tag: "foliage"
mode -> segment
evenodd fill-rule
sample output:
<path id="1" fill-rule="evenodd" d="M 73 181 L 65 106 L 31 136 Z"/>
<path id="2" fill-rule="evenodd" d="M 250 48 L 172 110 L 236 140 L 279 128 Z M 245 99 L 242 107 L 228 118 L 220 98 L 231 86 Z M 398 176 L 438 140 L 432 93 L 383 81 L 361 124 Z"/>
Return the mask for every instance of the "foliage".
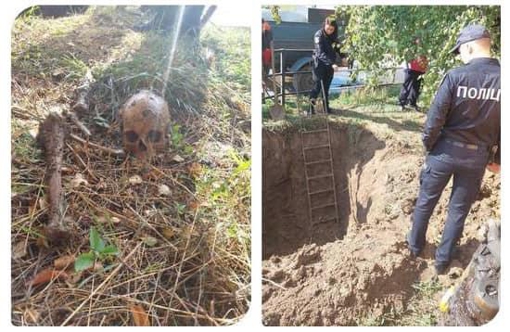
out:
<path id="1" fill-rule="evenodd" d="M 231 89 L 235 89 L 237 93 L 241 92 L 244 96 L 244 99 L 249 100 L 251 91 L 251 48 L 250 29 L 238 28 L 221 27 L 209 25 L 202 31 L 201 38 L 202 47 L 211 50 L 214 55 L 214 70 L 209 71 L 211 82 L 216 85 L 225 84 Z"/>
<path id="2" fill-rule="evenodd" d="M 101 238 L 98 232 L 95 228 L 91 228 L 89 235 L 89 241 L 91 250 L 89 252 L 82 254 L 78 256 L 75 262 L 75 271 L 82 271 L 87 269 L 93 266 L 96 259 L 100 260 L 104 260 L 114 256 L 118 255 L 118 249 L 113 245 L 106 245 L 105 241 Z"/>
<path id="3" fill-rule="evenodd" d="M 500 58 L 500 20 L 501 14 L 499 6 L 340 6 L 336 8 L 338 16 L 348 18 L 346 49 L 360 64 L 362 69 L 372 71 L 377 74 L 382 74 L 384 68 L 396 66 L 413 58 L 418 54 L 425 54 L 429 59 L 429 70 L 424 77 L 422 100 L 425 104 L 429 103 L 441 80 L 446 71 L 461 64 L 449 51 L 455 44 L 458 35 L 462 28 L 471 23 L 478 23 L 487 27 L 491 32 L 493 39 L 493 51 L 495 57 Z M 420 45 L 412 44 L 416 36 L 422 40 Z"/>

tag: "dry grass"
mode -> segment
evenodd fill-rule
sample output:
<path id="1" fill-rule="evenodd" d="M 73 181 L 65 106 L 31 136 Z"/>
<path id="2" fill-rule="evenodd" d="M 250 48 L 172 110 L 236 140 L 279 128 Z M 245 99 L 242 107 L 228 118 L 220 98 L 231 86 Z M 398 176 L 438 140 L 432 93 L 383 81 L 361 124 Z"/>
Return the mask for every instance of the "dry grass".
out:
<path id="1" fill-rule="evenodd" d="M 39 122 L 52 110 L 68 110 L 81 77 L 90 68 L 96 81 L 90 93 L 91 105 L 90 113 L 81 116 L 81 121 L 92 131 L 91 142 L 110 148 L 121 148 L 121 140 L 115 120 L 115 112 L 125 99 L 139 88 L 161 89 L 161 77 L 168 61 L 168 38 L 153 33 L 143 34 L 127 29 L 137 18 L 135 9 L 94 8 L 83 15 L 51 20 L 32 17 L 18 20 L 13 31 L 12 122 L 12 305 L 12 324 L 20 325 L 133 325 L 132 304 L 140 305 L 147 312 L 151 325 L 226 325 L 236 323 L 248 310 L 250 275 L 250 155 L 248 86 L 241 88 L 245 78 L 223 80 L 220 70 L 228 60 L 228 48 L 219 41 L 205 39 L 191 49 L 180 43 L 165 96 L 171 107 L 172 119 L 171 145 L 169 151 L 157 156 L 149 163 L 130 158 L 120 158 L 73 140 L 66 140 L 64 152 L 63 179 L 66 218 L 73 226 L 74 237 L 67 246 L 55 247 L 45 241 L 43 229 L 48 219 L 44 179 L 46 171 L 44 158 L 33 137 Z M 69 254 L 77 256 L 89 250 L 88 235 L 93 225 L 105 240 L 119 249 L 119 256 L 101 261 L 102 268 L 78 273 L 71 267 L 67 270 L 69 278 L 31 287 L 29 282 L 39 271 L 52 266 L 55 259 Z M 226 54 L 217 57 L 218 67 L 208 68 L 203 58 L 202 43 L 222 49 Z M 249 42 L 246 31 L 220 31 L 245 44 Z M 70 133 L 83 137 L 83 133 L 71 122 L 65 124 Z M 161 195 L 157 189 L 164 184 L 171 190 L 170 196 Z M 87 181 L 76 187 L 71 181 L 80 175 Z M 132 184 L 128 180 L 136 174 L 142 178 L 141 184 Z M 210 26 L 203 37 L 220 32 Z M 249 76 L 249 68 L 237 68 L 242 74 Z"/>

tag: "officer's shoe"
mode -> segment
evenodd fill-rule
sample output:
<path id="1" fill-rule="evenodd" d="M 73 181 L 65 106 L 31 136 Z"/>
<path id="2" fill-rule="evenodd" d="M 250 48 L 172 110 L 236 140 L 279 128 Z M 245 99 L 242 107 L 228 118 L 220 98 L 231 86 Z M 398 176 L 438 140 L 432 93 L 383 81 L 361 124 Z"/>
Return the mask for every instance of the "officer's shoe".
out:
<path id="1" fill-rule="evenodd" d="M 411 248 L 410 241 L 410 233 L 409 231 L 406 235 L 406 241 L 409 252 L 409 254 L 411 258 L 415 258 L 419 257 L 420 253 L 421 253 L 420 251 L 416 251 Z"/>
<path id="2" fill-rule="evenodd" d="M 447 262 L 436 262 L 434 266 L 436 274 L 439 275 L 445 274 L 449 266 L 449 263 Z"/>

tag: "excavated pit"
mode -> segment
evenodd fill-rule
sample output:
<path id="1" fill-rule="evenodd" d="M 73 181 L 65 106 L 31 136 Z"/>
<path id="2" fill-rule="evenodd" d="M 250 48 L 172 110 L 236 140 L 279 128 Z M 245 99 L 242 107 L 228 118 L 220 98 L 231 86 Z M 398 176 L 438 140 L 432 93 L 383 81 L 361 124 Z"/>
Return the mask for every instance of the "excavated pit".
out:
<path id="1" fill-rule="evenodd" d="M 321 245 L 344 238 L 352 222 L 358 225 L 366 223 L 373 201 L 373 196 L 377 194 L 370 185 L 376 172 L 362 171 L 364 167 L 373 157 L 375 153 L 385 147 L 385 143 L 374 136 L 370 131 L 358 126 L 343 124 L 331 124 L 329 132 L 333 164 L 334 182 L 338 211 L 338 219 L 327 219 L 335 216 L 335 206 L 330 206 L 310 212 L 309 206 L 320 206 L 334 203 L 335 194 L 331 191 L 312 195 L 309 203 L 303 147 L 316 146 L 327 142 L 328 131 L 302 135 L 301 129 L 291 127 L 279 132 L 263 131 L 263 256 L 265 260 L 274 255 L 280 256 L 291 254 L 306 244 Z M 326 191 L 331 188 L 331 178 L 309 179 L 310 192 Z M 329 149 L 325 147 L 305 151 L 307 160 L 325 160 L 329 158 Z M 331 166 L 326 163 L 308 166 L 308 176 L 312 177 L 327 173 Z M 322 215 L 317 218 L 316 213 Z"/>
<path id="2" fill-rule="evenodd" d="M 344 122 L 340 119 L 332 119 L 330 123 L 330 135 L 336 197 L 338 204 L 338 221 L 309 215 L 309 206 L 326 205 L 334 201 L 335 194 L 320 194 L 316 201 L 308 199 L 303 146 L 320 145 L 325 141 L 319 135 L 303 136 L 301 126 L 314 128 L 316 118 L 304 120 L 300 125 L 263 131 L 263 233 L 262 292 L 263 324 L 273 326 L 327 326 L 399 324 L 409 322 L 413 325 L 420 324 L 415 318 L 417 307 L 426 306 L 427 313 L 435 313 L 436 307 L 430 299 L 421 299 L 415 287 L 416 283 L 429 282 L 433 271 L 435 246 L 442 233 L 449 203 L 451 184 L 447 186 L 431 218 L 427 235 L 427 244 L 420 258 L 410 257 L 405 240 L 419 188 L 419 173 L 424 161 L 419 132 L 394 133 L 384 125 L 371 123 L 362 125 Z M 499 219 L 499 176 L 487 173 L 478 198 L 468 216 L 462 239 L 459 244 L 457 258 L 453 260 L 448 274 L 438 279 L 443 289 L 434 293 L 434 300 L 453 284 L 468 264 L 479 243 L 480 226 L 490 217 Z M 313 167 L 308 176 L 318 175 L 329 170 L 326 166 Z M 312 149 L 318 156 L 308 158 L 323 160 L 329 154 L 319 149 Z M 327 183 L 316 182 L 312 192 L 328 189 Z M 335 212 L 331 210 L 322 212 L 322 217 Z"/>

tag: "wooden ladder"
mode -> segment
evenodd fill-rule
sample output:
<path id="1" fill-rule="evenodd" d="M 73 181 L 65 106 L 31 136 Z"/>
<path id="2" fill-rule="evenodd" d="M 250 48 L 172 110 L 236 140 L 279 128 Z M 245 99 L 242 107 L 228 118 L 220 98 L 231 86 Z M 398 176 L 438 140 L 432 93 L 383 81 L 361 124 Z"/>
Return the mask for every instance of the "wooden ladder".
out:
<path id="1" fill-rule="evenodd" d="M 331 147 L 331 142 L 330 127 L 327 115 L 323 114 L 319 114 L 314 117 L 321 123 L 321 127 L 308 130 L 304 128 L 301 132 L 302 150 L 304 164 L 306 185 L 307 189 L 310 223 L 314 225 L 332 220 L 339 221 L 337 196 L 335 183 L 333 159 Z"/>

